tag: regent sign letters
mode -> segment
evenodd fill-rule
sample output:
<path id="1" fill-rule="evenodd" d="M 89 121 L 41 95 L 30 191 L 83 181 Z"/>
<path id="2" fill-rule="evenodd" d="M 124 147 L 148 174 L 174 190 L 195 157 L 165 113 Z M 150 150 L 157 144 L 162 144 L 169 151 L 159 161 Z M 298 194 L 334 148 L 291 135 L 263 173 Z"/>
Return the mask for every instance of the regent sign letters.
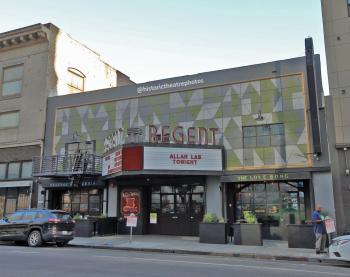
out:
<path id="1" fill-rule="evenodd" d="M 184 126 L 176 126 L 172 128 L 167 125 L 159 126 L 151 125 L 147 125 L 143 133 L 146 134 L 145 142 L 154 143 L 168 143 L 179 144 L 202 145 L 217 145 L 217 134 L 219 130 L 218 128 L 192 127 L 185 128 Z M 125 137 L 127 132 L 124 132 L 122 128 L 121 128 L 105 138 L 104 143 L 104 152 L 107 152 L 112 149 L 124 143 Z"/>
<path id="2" fill-rule="evenodd" d="M 148 125 L 148 141 L 151 143 L 164 143 L 187 144 L 191 144 L 206 145 L 210 144 L 212 145 L 216 145 L 216 134 L 219 128 L 192 127 L 188 127 L 187 129 L 182 126 L 177 126 L 171 129 L 170 126 L 164 125 L 158 128 L 154 125 Z"/>

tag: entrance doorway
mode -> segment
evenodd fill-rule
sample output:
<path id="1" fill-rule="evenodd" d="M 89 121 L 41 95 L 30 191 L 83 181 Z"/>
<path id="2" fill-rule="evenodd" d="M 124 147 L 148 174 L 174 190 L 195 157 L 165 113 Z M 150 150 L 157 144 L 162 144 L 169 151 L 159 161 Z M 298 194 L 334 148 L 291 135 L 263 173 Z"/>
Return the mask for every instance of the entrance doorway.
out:
<path id="1" fill-rule="evenodd" d="M 150 212 L 157 214 L 157 224 L 149 224 L 149 233 L 154 234 L 192 236 L 197 236 L 199 231 L 199 223 L 202 219 L 204 214 L 205 196 L 205 188 L 203 184 L 197 183 L 191 183 L 193 184 L 170 185 L 159 185 L 157 186 L 153 185 L 151 189 L 151 203 Z"/>
<path id="2" fill-rule="evenodd" d="M 263 238 L 272 239 L 287 239 L 287 225 L 292 224 L 300 224 L 305 223 L 306 216 L 305 205 L 305 194 L 307 185 L 306 181 L 282 181 L 278 182 L 246 183 L 237 184 L 233 184 L 233 189 L 229 190 L 231 198 L 234 204 L 228 207 L 228 214 L 232 223 L 243 218 L 243 211 L 251 211 L 256 216 L 259 223 L 262 223 Z"/>

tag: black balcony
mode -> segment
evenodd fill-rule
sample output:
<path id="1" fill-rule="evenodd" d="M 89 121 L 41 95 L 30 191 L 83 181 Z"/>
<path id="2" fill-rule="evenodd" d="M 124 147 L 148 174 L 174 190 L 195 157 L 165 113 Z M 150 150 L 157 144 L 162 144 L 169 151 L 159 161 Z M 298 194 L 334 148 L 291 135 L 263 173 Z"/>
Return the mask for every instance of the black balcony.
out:
<path id="1" fill-rule="evenodd" d="M 102 161 L 101 157 L 96 155 L 90 154 L 77 153 L 72 155 L 59 155 L 51 156 L 33 157 L 33 177 L 52 177 L 56 176 L 59 177 L 79 175 L 92 176 L 96 176 L 101 175 L 102 171 Z"/>

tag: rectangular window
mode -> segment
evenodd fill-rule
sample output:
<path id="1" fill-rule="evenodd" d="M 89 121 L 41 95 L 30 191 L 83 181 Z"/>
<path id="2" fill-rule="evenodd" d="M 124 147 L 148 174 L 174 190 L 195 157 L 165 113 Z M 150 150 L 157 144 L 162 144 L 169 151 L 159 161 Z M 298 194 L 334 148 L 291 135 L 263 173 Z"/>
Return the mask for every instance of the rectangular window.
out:
<path id="1" fill-rule="evenodd" d="M 23 69 L 23 64 L 14 66 L 4 68 L 3 73 L 2 96 L 10 96 L 20 94 L 22 89 Z"/>
<path id="2" fill-rule="evenodd" d="M 101 206 L 102 208 L 102 191 L 97 189 L 88 190 L 82 189 L 73 193 L 72 191 L 68 191 L 63 194 L 62 200 L 61 207 L 56 207 L 62 209 L 67 212 L 72 214 L 76 214 L 78 213 L 84 215 L 88 214 L 91 215 L 100 215 L 102 211 Z"/>
<path id="3" fill-rule="evenodd" d="M 285 145 L 284 125 L 280 123 L 278 124 L 269 124 L 254 126 L 247 126 L 243 127 L 243 142 L 244 148 L 266 147 L 273 146 L 280 146 Z"/>
<path id="4" fill-rule="evenodd" d="M 30 206 L 30 188 L 28 187 L 22 187 L 24 188 L 19 188 L 18 197 L 17 209 L 22 209 L 29 208 Z"/>
<path id="5" fill-rule="evenodd" d="M 6 206 L 5 208 L 6 214 L 12 213 L 16 211 L 17 206 L 17 202 L 18 192 L 17 188 L 9 188 L 7 189 L 6 202 Z"/>
<path id="6" fill-rule="evenodd" d="M 24 162 L 22 163 L 22 167 L 21 178 L 23 179 L 27 178 L 31 178 L 32 176 L 32 163 L 31 161 L 29 162 Z"/>
<path id="7" fill-rule="evenodd" d="M 0 165 L 0 180 L 2 180 L 6 178 L 6 172 L 7 164 L 5 163 L 1 164 Z"/>
<path id="8" fill-rule="evenodd" d="M 17 179 L 21 176 L 19 174 L 20 172 L 20 164 L 19 162 L 15 162 L 13 163 L 9 163 L 8 166 L 8 179 Z"/>
<path id="9" fill-rule="evenodd" d="M 19 122 L 19 112 L 13 112 L 9 113 L 6 113 L 0 114 L 0 129 L 14 128 L 18 126 Z"/>
<path id="10" fill-rule="evenodd" d="M 0 217 L 1 219 L 4 215 L 5 207 L 6 191 L 6 188 L 0 188 Z"/>

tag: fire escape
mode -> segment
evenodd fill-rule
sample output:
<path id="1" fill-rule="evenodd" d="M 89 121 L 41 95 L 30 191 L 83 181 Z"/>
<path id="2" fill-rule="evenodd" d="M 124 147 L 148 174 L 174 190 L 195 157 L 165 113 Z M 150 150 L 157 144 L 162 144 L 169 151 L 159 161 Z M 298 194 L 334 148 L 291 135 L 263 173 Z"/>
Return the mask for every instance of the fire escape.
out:
<path id="1" fill-rule="evenodd" d="M 96 177 L 101 175 L 102 171 L 102 161 L 101 157 L 78 148 L 71 154 L 33 157 L 33 177 L 42 179 L 49 178 L 53 178 L 70 179 L 70 187 L 79 187 L 82 183 L 85 178 L 92 177 Z"/>

